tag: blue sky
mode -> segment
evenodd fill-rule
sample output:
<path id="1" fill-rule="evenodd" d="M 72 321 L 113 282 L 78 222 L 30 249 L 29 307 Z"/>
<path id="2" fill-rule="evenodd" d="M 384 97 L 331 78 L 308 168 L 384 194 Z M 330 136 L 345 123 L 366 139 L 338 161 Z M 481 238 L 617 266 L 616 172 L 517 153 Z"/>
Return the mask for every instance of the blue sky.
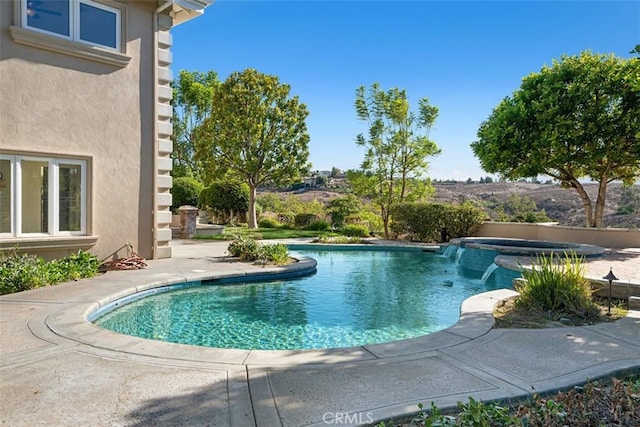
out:
<path id="1" fill-rule="evenodd" d="M 523 77 L 564 54 L 574 55 L 584 50 L 630 57 L 629 52 L 640 40 L 640 1 L 424 1 L 269 1 L 216 0 L 200 17 L 173 29 L 173 75 L 180 70 L 216 71 L 222 81 L 232 72 L 252 68 L 264 73 L 278 76 L 309 108 L 310 159 L 314 169 L 327 170 L 334 166 L 344 170 L 359 167 L 365 152 L 353 142 L 357 133 L 366 132 L 366 125 L 357 119 L 354 108 L 355 91 L 358 86 L 378 82 L 384 90 L 394 87 L 406 90 L 415 111 L 420 98 L 427 97 L 441 112 L 429 135 L 442 150 L 442 154 L 432 159 L 428 174 L 431 178 L 464 180 L 486 176 L 470 148 L 480 124 L 500 101 L 518 88 Z"/>

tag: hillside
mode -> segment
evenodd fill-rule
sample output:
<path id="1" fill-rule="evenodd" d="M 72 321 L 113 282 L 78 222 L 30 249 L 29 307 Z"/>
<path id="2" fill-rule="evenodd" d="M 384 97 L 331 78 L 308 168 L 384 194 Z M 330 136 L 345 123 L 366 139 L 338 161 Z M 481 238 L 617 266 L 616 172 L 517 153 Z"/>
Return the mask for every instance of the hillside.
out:
<path id="1" fill-rule="evenodd" d="M 482 184 L 476 183 L 460 183 L 452 184 L 435 184 L 436 191 L 435 198 L 436 202 L 460 203 L 466 201 L 470 201 L 484 210 L 493 219 L 497 219 L 498 215 L 494 208 L 498 204 L 506 202 L 511 195 L 527 197 L 535 202 L 538 210 L 544 210 L 548 217 L 562 225 L 584 226 L 584 212 L 581 200 L 575 191 L 566 189 L 554 184 L 540 184 L 525 182 L 499 182 Z M 637 212 L 633 214 L 617 215 L 616 211 L 620 205 L 623 191 L 622 185 L 614 183 L 608 186 L 604 222 L 606 227 L 619 227 L 640 228 L 640 216 Z M 289 194 L 307 201 L 315 199 L 323 203 L 344 194 L 325 189 L 307 189 L 302 191 L 278 193 L 282 195 Z M 595 201 L 597 190 L 597 184 L 585 184 L 586 189 L 593 201 Z M 636 186 L 633 191 L 640 194 L 640 187 Z"/>
<path id="2" fill-rule="evenodd" d="M 534 201 L 538 209 L 543 210 L 549 218 L 563 225 L 583 226 L 585 221 L 583 205 L 576 191 L 562 188 L 558 185 L 550 184 L 540 184 L 524 182 L 500 182 L 485 184 L 467 183 L 445 184 L 436 184 L 436 200 L 440 202 L 461 202 L 467 200 L 472 201 L 483 208 L 492 218 L 497 218 L 496 212 L 490 207 L 498 203 L 507 201 L 510 195 L 525 196 Z M 608 186 L 604 223 L 606 227 L 621 227 L 640 228 L 640 218 L 637 214 L 615 215 L 620 205 L 623 188 L 621 184 L 614 183 Z M 585 189 L 594 203 L 597 195 L 597 184 L 585 184 Z"/>

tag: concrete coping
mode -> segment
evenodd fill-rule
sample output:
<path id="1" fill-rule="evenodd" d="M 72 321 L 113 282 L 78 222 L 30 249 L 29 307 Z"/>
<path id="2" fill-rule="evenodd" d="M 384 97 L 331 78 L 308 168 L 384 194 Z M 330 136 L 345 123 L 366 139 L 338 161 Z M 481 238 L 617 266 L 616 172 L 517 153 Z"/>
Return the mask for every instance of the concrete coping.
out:
<path id="1" fill-rule="evenodd" d="M 577 255 L 587 257 L 600 256 L 605 253 L 605 248 L 594 245 L 563 242 L 557 242 L 542 240 L 533 240 L 510 238 L 470 237 L 452 239 L 449 243 L 462 248 L 471 248 L 497 251 L 501 255 L 522 255 L 526 256 L 559 253 L 570 251 Z"/>
<path id="2" fill-rule="evenodd" d="M 447 329 L 423 336 L 405 340 L 347 348 L 337 348 L 313 350 L 254 350 L 213 348 L 163 342 L 124 335 L 101 328 L 91 323 L 97 312 L 126 299 L 135 299 L 138 294 L 190 282 L 220 280 L 226 282 L 250 280 L 260 280 L 303 275 L 316 270 L 316 261 L 310 258 L 301 257 L 297 263 L 280 267 L 273 267 L 261 272 L 228 272 L 220 274 L 204 273 L 186 273 L 183 277 L 126 285 L 111 283 L 107 286 L 94 286 L 90 294 L 76 300 L 72 300 L 55 307 L 46 315 L 45 326 L 30 323 L 31 330 L 38 335 L 48 335 L 46 329 L 67 340 L 73 341 L 83 346 L 83 351 L 101 353 L 105 351 L 190 361 L 203 361 L 237 365 L 263 365 L 268 366 L 350 362 L 395 357 L 403 357 L 457 345 L 488 333 L 493 328 L 494 320 L 492 312 L 496 304 L 503 300 L 518 295 L 513 291 L 504 289 L 487 292 L 473 296 L 462 303 L 459 321 Z"/>

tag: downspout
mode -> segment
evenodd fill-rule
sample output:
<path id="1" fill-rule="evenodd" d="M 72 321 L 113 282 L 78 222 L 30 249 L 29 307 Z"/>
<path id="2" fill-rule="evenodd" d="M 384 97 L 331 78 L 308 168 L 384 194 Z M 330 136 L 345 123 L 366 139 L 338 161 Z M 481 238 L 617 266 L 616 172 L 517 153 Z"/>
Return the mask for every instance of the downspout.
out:
<path id="1" fill-rule="evenodd" d="M 157 182 L 158 170 L 158 158 L 159 154 L 158 143 L 158 111 L 157 107 L 158 101 L 158 46 L 159 42 L 158 33 L 159 29 L 158 21 L 158 17 L 160 13 L 173 4 L 173 0 L 169 0 L 157 8 L 153 14 L 153 110 L 153 160 L 152 164 L 153 176 L 152 182 L 153 192 L 153 207 L 152 211 L 153 231 L 153 236 L 152 259 L 158 259 L 158 245 L 158 186 Z"/>

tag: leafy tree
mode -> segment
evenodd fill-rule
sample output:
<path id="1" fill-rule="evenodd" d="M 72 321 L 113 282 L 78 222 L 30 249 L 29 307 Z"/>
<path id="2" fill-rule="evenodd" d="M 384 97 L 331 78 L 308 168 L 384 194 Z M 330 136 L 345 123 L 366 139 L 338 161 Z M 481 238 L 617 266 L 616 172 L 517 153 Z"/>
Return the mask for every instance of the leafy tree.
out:
<path id="1" fill-rule="evenodd" d="M 341 169 L 336 167 L 332 167 L 330 174 L 330 177 L 335 178 L 341 174 L 342 174 L 342 170 Z"/>
<path id="2" fill-rule="evenodd" d="M 327 203 L 326 210 L 331 220 L 333 226 L 340 229 L 343 225 L 345 220 L 348 216 L 356 214 L 361 211 L 362 205 L 359 199 L 353 195 L 346 195 L 348 196 L 338 197 L 333 199 Z"/>
<path id="3" fill-rule="evenodd" d="M 640 59 L 623 59 L 613 56 L 584 52 L 577 56 L 563 56 L 552 64 L 524 78 L 520 88 L 500 103 L 478 130 L 478 140 L 470 145 L 485 170 L 492 173 L 499 173 L 509 179 L 547 175 L 559 181 L 563 187 L 576 190 L 584 204 L 587 227 L 602 227 L 607 185 L 615 179 L 631 185 L 640 174 L 640 91 L 633 87 L 638 81 Z M 580 179 L 589 178 L 599 183 L 595 208 Z"/>
<path id="4" fill-rule="evenodd" d="M 176 177 L 183 176 L 192 176 L 196 178 L 201 178 L 199 168 L 194 158 L 195 136 L 194 132 L 210 113 L 213 90 L 219 83 L 216 72 L 210 71 L 204 73 L 196 71 L 192 72 L 181 70 L 178 77 L 172 82 L 173 94 L 172 104 L 173 108 L 173 134 L 172 138 L 173 144 L 173 170 L 172 175 Z"/>
<path id="5" fill-rule="evenodd" d="M 211 115 L 199 126 L 196 144 L 196 158 L 203 163 L 206 176 L 210 179 L 230 172 L 243 180 L 249 187 L 248 228 L 256 228 L 256 188 L 263 183 L 287 184 L 300 178 L 308 168 L 308 147 L 309 137 L 305 121 L 308 114 L 306 105 L 300 102 L 297 96 L 290 97 L 290 86 L 279 82 L 278 77 L 260 73 L 254 69 L 248 69 L 242 72 L 234 72 L 219 86 L 214 89 Z"/>
<path id="6" fill-rule="evenodd" d="M 487 183 L 493 183 L 493 178 L 489 176 L 487 176 L 486 178 L 485 176 L 484 182 Z"/>
<path id="7" fill-rule="evenodd" d="M 349 181 L 357 194 L 370 197 L 380 207 L 384 228 L 385 239 L 389 237 L 389 227 L 390 213 L 393 205 L 409 199 L 416 199 L 429 193 L 431 187 L 429 182 L 419 179 L 428 166 L 427 157 L 439 154 L 440 150 L 428 136 L 429 131 L 437 116 L 438 108 L 430 105 L 427 98 L 419 99 L 419 113 L 410 111 L 410 105 L 405 91 L 395 88 L 385 91 L 380 88 L 379 84 L 375 83 L 367 89 L 361 85 L 356 91 L 355 107 L 358 119 L 367 122 L 369 128 L 367 137 L 363 134 L 357 135 L 355 143 L 366 148 L 365 158 L 361 166 L 362 171 L 348 174 Z"/>
<path id="8" fill-rule="evenodd" d="M 243 215 L 247 212 L 249 203 L 249 189 L 247 184 L 229 178 L 215 182 L 200 193 L 200 204 L 209 208 L 218 216 L 223 218 L 225 222 L 233 223 L 234 219 L 236 215 Z"/>
<path id="9" fill-rule="evenodd" d="M 204 185 L 194 178 L 190 177 L 178 177 L 173 180 L 172 192 L 172 211 L 174 214 L 178 214 L 179 206 L 188 205 L 195 207 L 200 207 L 199 198 L 201 193 L 204 188 Z"/>

